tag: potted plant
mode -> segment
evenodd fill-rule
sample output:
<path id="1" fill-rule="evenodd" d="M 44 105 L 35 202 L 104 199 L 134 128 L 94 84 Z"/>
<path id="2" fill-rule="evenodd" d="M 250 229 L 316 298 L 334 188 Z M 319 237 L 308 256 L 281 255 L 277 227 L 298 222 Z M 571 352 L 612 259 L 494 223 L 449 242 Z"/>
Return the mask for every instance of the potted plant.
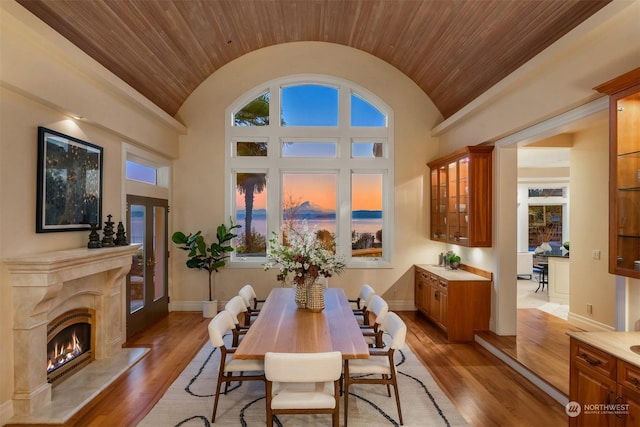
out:
<path id="1" fill-rule="evenodd" d="M 460 264 L 461 258 L 460 256 L 455 254 L 456 253 L 451 253 L 449 254 L 448 254 L 446 259 L 448 264 L 449 264 L 450 268 L 454 270 L 459 268 Z"/>
<path id="2" fill-rule="evenodd" d="M 217 242 L 207 243 L 200 230 L 192 234 L 186 234 L 180 231 L 173 232 L 172 241 L 182 249 L 188 251 L 186 265 L 189 268 L 195 268 L 199 270 L 204 270 L 208 272 L 208 280 L 209 300 L 203 302 L 203 317 L 214 317 L 217 312 L 217 300 L 214 300 L 214 280 L 213 273 L 224 267 L 231 253 L 234 249 L 229 243 L 236 235 L 231 231 L 242 226 L 234 224 L 230 217 L 230 224 L 228 228 L 224 223 L 217 227 L 216 234 Z"/>

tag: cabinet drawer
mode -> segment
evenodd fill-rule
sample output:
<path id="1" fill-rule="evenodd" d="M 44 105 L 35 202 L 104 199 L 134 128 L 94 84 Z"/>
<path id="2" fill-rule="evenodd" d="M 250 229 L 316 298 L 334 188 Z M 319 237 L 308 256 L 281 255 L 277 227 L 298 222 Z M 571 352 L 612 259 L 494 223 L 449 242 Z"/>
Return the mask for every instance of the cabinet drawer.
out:
<path id="1" fill-rule="evenodd" d="M 429 275 L 426 271 L 419 268 L 416 268 L 415 271 L 415 277 L 417 278 L 415 279 L 428 281 L 429 277 Z"/>
<path id="2" fill-rule="evenodd" d="M 640 391 L 640 367 L 635 366 L 623 361 L 619 360 L 618 363 L 618 383 L 624 386 L 636 391 Z"/>
<path id="3" fill-rule="evenodd" d="M 580 341 L 576 341 L 576 352 L 574 356 L 576 362 L 582 366 L 587 367 L 593 372 L 597 372 L 611 379 L 616 380 L 616 359 L 612 356 L 606 353 Z"/>
<path id="4" fill-rule="evenodd" d="M 439 282 L 439 287 L 442 292 L 447 292 L 448 288 L 448 281 L 443 279 L 440 279 Z"/>

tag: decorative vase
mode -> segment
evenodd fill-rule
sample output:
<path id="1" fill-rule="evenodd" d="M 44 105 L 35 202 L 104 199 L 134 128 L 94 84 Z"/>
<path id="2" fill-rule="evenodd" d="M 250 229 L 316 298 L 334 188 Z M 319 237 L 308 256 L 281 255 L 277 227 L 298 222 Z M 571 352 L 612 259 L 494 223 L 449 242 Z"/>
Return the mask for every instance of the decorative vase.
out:
<path id="1" fill-rule="evenodd" d="M 313 312 L 321 312 L 325 307 L 324 290 L 324 286 L 314 281 L 307 289 L 307 300 L 306 305 L 309 310 Z"/>
<path id="2" fill-rule="evenodd" d="M 451 263 L 450 261 L 450 268 L 453 270 L 459 269 L 460 263 L 456 261 L 452 261 Z"/>
<path id="3" fill-rule="evenodd" d="M 300 284 L 295 283 L 297 284 L 294 284 L 295 288 L 295 302 L 298 308 L 302 309 L 306 308 L 307 298 L 307 288 L 306 283 Z"/>

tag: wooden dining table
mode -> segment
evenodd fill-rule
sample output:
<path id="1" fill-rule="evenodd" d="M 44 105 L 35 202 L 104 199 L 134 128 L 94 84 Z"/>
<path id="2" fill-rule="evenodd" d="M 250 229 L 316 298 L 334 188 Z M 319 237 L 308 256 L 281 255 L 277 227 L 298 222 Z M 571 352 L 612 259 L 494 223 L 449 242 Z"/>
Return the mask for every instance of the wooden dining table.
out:
<path id="1" fill-rule="evenodd" d="M 272 289 L 259 314 L 241 341 L 233 355 L 237 359 L 264 359 L 266 352 L 301 353 L 310 353 L 334 351 L 341 351 L 343 359 L 369 359 L 369 349 L 353 311 L 342 288 L 325 288 L 325 308 L 320 313 L 298 308 L 294 300 L 295 289 L 286 287 Z"/>

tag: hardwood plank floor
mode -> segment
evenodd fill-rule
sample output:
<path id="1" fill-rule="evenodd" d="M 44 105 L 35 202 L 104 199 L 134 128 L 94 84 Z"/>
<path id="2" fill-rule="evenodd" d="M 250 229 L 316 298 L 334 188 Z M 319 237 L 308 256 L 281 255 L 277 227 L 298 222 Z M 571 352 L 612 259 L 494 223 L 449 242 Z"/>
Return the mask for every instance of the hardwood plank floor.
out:
<path id="1" fill-rule="evenodd" d="M 517 336 L 499 336 L 489 331 L 477 333 L 480 337 L 534 373 L 564 395 L 569 396 L 569 347 L 570 341 L 566 331 L 580 331 L 581 329 L 570 325 L 564 320 L 543 311 L 531 308 L 532 309 L 517 309 Z"/>
<path id="2" fill-rule="evenodd" d="M 416 312 L 399 312 L 408 327 L 407 342 L 431 372 L 437 382 L 472 426 L 567 426 L 567 417 L 562 406 L 476 343 L 451 344 L 444 337 L 441 331 Z M 207 333 L 208 320 L 202 318 L 201 313 L 173 312 L 153 326 L 133 337 L 126 343 L 126 347 L 149 347 L 152 351 L 118 380 L 64 425 L 75 427 L 135 426 L 151 409 L 208 338 Z"/>

